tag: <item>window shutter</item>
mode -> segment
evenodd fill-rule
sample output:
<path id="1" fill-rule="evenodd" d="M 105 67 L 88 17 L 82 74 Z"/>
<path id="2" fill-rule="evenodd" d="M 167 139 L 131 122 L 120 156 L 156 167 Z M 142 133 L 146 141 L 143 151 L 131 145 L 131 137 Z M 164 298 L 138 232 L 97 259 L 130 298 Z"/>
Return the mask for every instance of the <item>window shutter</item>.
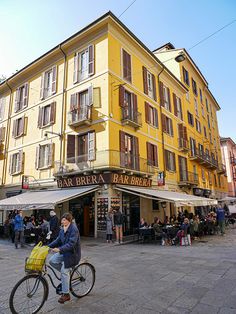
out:
<path id="1" fill-rule="evenodd" d="M 38 128 L 41 128 L 42 126 L 43 111 L 43 108 L 41 107 L 39 107 L 38 120 Z"/>
<path id="2" fill-rule="evenodd" d="M 145 115 L 146 123 L 150 123 L 150 114 L 149 105 L 146 101 L 145 104 Z"/>
<path id="3" fill-rule="evenodd" d="M 74 135 L 67 135 L 67 163 L 75 163 L 75 159 L 76 155 L 75 150 L 75 142 L 76 136 Z"/>
<path id="4" fill-rule="evenodd" d="M 172 170 L 176 171 L 176 162 L 175 153 L 172 153 L 173 159 L 174 169 Z"/>
<path id="5" fill-rule="evenodd" d="M 134 157 L 135 163 L 134 168 L 137 170 L 139 170 L 140 167 L 139 162 L 139 142 L 138 137 L 135 137 L 134 135 L 133 139 L 134 149 Z"/>
<path id="6" fill-rule="evenodd" d="M 9 164 L 9 174 L 11 175 L 13 172 L 13 155 L 10 155 Z"/>
<path id="7" fill-rule="evenodd" d="M 154 149 L 154 166 L 158 167 L 158 153 L 157 146 L 155 145 L 153 145 Z"/>
<path id="8" fill-rule="evenodd" d="M 171 104 L 170 91 L 168 87 L 167 88 L 168 99 L 169 107 L 169 111 L 172 112 Z"/>
<path id="9" fill-rule="evenodd" d="M 48 143 L 48 154 L 47 158 L 48 156 L 48 161 L 47 165 L 48 167 L 52 167 L 53 166 L 54 158 L 54 143 L 50 143 L 49 145 Z"/>
<path id="10" fill-rule="evenodd" d="M 19 119 L 19 134 L 16 135 L 21 136 L 24 134 L 24 124 L 25 120 L 24 122 L 24 117 L 23 117 Z"/>
<path id="11" fill-rule="evenodd" d="M 138 111 L 137 99 L 137 95 L 133 93 L 132 95 L 133 109 L 133 115 L 135 118 L 139 115 L 137 115 Z"/>
<path id="12" fill-rule="evenodd" d="M 12 133 L 12 137 L 15 138 L 16 136 L 16 130 L 17 124 L 17 120 L 14 120 L 13 123 Z"/>
<path id="13" fill-rule="evenodd" d="M 88 73 L 90 76 L 93 75 L 95 71 L 94 70 L 95 66 L 94 65 L 95 61 L 94 63 L 95 59 L 94 61 L 94 45 L 89 45 L 88 50 L 89 55 L 88 60 L 89 58 L 88 65 Z"/>
<path id="14" fill-rule="evenodd" d="M 125 50 L 123 49 L 122 48 L 122 53 L 123 69 L 123 78 L 127 79 L 128 77 L 128 73 L 127 69 L 128 67 L 127 62 L 128 62 L 127 58 L 127 54 Z"/>
<path id="15" fill-rule="evenodd" d="M 175 93 L 173 93 L 173 97 L 174 111 L 175 116 L 179 115 L 178 114 L 177 107 L 177 99 Z"/>
<path id="16" fill-rule="evenodd" d="M 152 165 L 151 148 L 150 150 L 151 146 L 150 148 L 150 143 L 148 142 L 146 142 L 147 156 L 147 161 L 148 165 Z"/>
<path id="17" fill-rule="evenodd" d="M 181 120 L 183 120 L 182 104 L 181 99 L 182 98 L 179 98 L 180 109 L 181 113 Z"/>
<path id="18" fill-rule="evenodd" d="M 159 85 L 159 90 L 160 104 L 162 106 L 164 106 L 164 93 L 163 84 L 160 80 Z"/>
<path id="19" fill-rule="evenodd" d="M 5 127 L 1 127 L 0 130 L 0 141 L 3 142 L 4 142 L 5 138 L 5 134 L 6 128 Z"/>
<path id="20" fill-rule="evenodd" d="M 27 133 L 28 121 L 28 117 L 24 116 L 24 122 L 23 135 L 26 135 Z"/>
<path id="21" fill-rule="evenodd" d="M 20 150 L 19 152 L 18 167 L 17 172 L 21 173 L 22 171 L 23 173 L 24 156 L 23 150 Z"/>
<path id="22" fill-rule="evenodd" d="M 57 65 L 53 66 L 52 71 L 52 94 L 55 94 L 57 89 L 57 66 L 55 66 Z"/>
<path id="23" fill-rule="evenodd" d="M 124 97 L 125 89 L 123 85 L 120 85 L 119 88 L 119 105 L 122 107 L 124 107 Z"/>
<path id="24" fill-rule="evenodd" d="M 74 65 L 73 78 L 73 82 L 74 84 L 78 82 L 79 76 L 79 54 L 77 53 L 75 53 L 74 58 Z"/>
<path id="25" fill-rule="evenodd" d="M 169 154 L 167 150 L 165 150 L 165 165 L 167 170 L 171 169 L 170 168 L 168 155 L 169 155 Z"/>
<path id="26" fill-rule="evenodd" d="M 88 106 L 92 106 L 93 104 L 93 85 L 90 85 L 88 89 Z"/>
<path id="27" fill-rule="evenodd" d="M 54 103 L 51 103 L 50 108 L 50 123 L 53 124 L 55 123 L 56 113 L 56 102 L 52 102 Z"/>
<path id="28" fill-rule="evenodd" d="M 178 126 L 179 138 L 182 138 L 180 139 L 184 138 L 183 135 L 184 131 L 183 133 L 183 127 L 184 129 L 183 124 L 178 124 Z"/>
<path id="29" fill-rule="evenodd" d="M 156 102 L 157 101 L 156 88 L 156 81 L 155 76 L 156 75 L 152 74 L 153 89 L 153 98 Z"/>
<path id="30" fill-rule="evenodd" d="M 25 109 L 28 105 L 28 99 L 29 85 L 28 83 L 25 83 L 24 88 L 24 95 L 23 102 L 23 106 Z"/>
<path id="31" fill-rule="evenodd" d="M 95 160 L 96 158 L 96 153 L 95 136 L 95 132 L 89 132 L 88 135 L 88 160 L 91 161 Z"/>
<path id="32" fill-rule="evenodd" d="M 45 86 L 44 82 L 45 78 L 45 74 L 44 72 L 41 76 L 41 81 L 40 94 L 40 98 L 41 100 L 44 99 L 44 84 Z"/>
<path id="33" fill-rule="evenodd" d="M 4 118 L 5 108 L 5 103 L 6 101 L 5 96 L 4 98 L 0 98 L 0 119 L 2 120 Z"/>
<path id="34" fill-rule="evenodd" d="M 166 117 L 163 113 L 162 115 L 162 131 L 165 132 L 166 132 Z"/>
<path id="35" fill-rule="evenodd" d="M 187 128 L 185 125 L 183 128 L 183 138 L 187 141 L 188 140 L 187 133 Z"/>
<path id="36" fill-rule="evenodd" d="M 17 112 L 19 109 L 19 98 L 20 94 L 19 96 L 20 92 L 20 90 L 18 87 L 16 90 L 15 100 L 14 107 L 14 112 Z"/>
<path id="37" fill-rule="evenodd" d="M 143 79 L 144 93 L 148 95 L 148 89 L 147 74 L 147 68 L 143 66 Z"/>
<path id="38" fill-rule="evenodd" d="M 120 162 L 122 167 L 126 166 L 125 165 L 125 132 L 121 131 L 119 131 L 120 135 Z"/>
<path id="39" fill-rule="evenodd" d="M 35 168 L 38 169 L 39 169 L 40 159 L 40 145 L 36 147 L 36 153 L 35 164 Z"/>
<path id="40" fill-rule="evenodd" d="M 170 128 L 171 136 L 174 136 L 173 127 L 173 122 L 171 118 L 170 121 Z"/>
<path id="41" fill-rule="evenodd" d="M 79 109 L 79 93 L 75 93 L 71 95 L 70 104 L 70 109 L 71 113 L 73 111 L 75 111 Z"/>
<path id="42" fill-rule="evenodd" d="M 158 112 L 156 108 L 155 107 L 153 113 L 154 111 L 154 119 L 155 127 L 158 127 Z"/>

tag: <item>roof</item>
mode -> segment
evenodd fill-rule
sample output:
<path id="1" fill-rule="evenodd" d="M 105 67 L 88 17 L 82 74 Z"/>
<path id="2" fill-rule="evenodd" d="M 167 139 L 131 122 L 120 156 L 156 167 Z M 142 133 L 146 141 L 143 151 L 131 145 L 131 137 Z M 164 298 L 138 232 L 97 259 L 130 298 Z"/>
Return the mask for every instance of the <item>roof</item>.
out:
<path id="1" fill-rule="evenodd" d="M 236 144 L 232 139 L 231 137 L 220 137 L 220 142 L 229 142 L 227 141 L 231 142 L 235 147 L 236 145 Z"/>

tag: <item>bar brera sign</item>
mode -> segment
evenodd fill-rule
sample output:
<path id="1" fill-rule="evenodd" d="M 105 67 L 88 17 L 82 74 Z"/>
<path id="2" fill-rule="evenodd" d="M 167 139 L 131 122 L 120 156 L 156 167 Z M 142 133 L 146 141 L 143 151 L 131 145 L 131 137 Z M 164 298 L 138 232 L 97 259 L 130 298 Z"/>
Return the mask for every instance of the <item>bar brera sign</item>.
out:
<path id="1" fill-rule="evenodd" d="M 117 184 L 130 185 L 142 187 L 151 187 L 152 185 L 152 180 L 147 178 L 141 178 L 141 177 L 122 174 L 114 173 L 105 173 L 103 174 L 98 174 L 79 176 L 74 176 L 66 178 L 60 178 L 57 180 L 58 188 L 78 187 L 79 186 L 93 185 L 112 184 Z"/>

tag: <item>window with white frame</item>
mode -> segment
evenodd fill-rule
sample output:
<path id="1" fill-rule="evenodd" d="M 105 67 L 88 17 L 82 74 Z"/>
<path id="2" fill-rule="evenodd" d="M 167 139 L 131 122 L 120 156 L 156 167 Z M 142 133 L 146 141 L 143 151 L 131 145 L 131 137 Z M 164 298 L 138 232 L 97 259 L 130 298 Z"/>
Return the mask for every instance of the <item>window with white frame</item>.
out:
<path id="1" fill-rule="evenodd" d="M 175 153 L 171 152 L 172 151 L 165 150 L 165 158 L 166 166 L 166 170 L 171 171 L 176 171 L 176 164 L 175 157 Z"/>
<path id="2" fill-rule="evenodd" d="M 94 45 L 90 45 L 83 50 L 79 52 L 75 53 L 74 60 L 74 67 L 73 82 L 76 83 L 81 81 L 84 80 L 90 76 L 94 74 Z"/>
<path id="3" fill-rule="evenodd" d="M 57 74 L 57 66 L 54 66 L 42 74 L 41 81 L 41 85 L 40 98 L 43 99 L 44 99 L 56 93 Z"/>
<path id="4" fill-rule="evenodd" d="M 177 95 L 176 97 L 176 114 L 178 118 L 182 120 L 183 119 L 182 108 L 181 100 Z"/>
<path id="5" fill-rule="evenodd" d="M 3 98 L 0 98 L 0 120 L 3 120 L 4 119 L 5 107 L 6 100 L 5 97 L 1 97 Z"/>
<path id="6" fill-rule="evenodd" d="M 154 96 L 153 91 L 154 93 L 153 86 L 153 78 L 152 74 L 148 71 L 147 72 L 147 78 L 148 92 L 148 96 L 152 98 L 154 98 Z"/>
<path id="7" fill-rule="evenodd" d="M 26 83 L 18 88 L 17 87 L 15 98 L 15 104 L 14 111 L 17 112 L 27 107 L 28 103 L 28 83 Z"/>
<path id="8" fill-rule="evenodd" d="M 13 136 L 15 138 L 25 135 L 25 123 L 26 119 L 23 115 L 23 117 L 17 119 L 13 121 L 12 137 Z"/>
<path id="9" fill-rule="evenodd" d="M 201 132 L 201 126 L 200 122 L 196 119 L 195 120 L 196 125 L 196 129 L 200 134 Z"/>
<path id="10" fill-rule="evenodd" d="M 171 111 L 170 96 L 169 90 L 164 84 L 163 87 L 163 93 L 164 103 L 164 107 L 169 111 Z"/>
<path id="11" fill-rule="evenodd" d="M 55 123 L 56 107 L 56 102 L 53 102 L 53 103 L 46 105 L 42 107 L 39 107 L 38 123 L 38 127 L 41 128 L 45 127 L 46 126 L 51 125 Z"/>
<path id="12" fill-rule="evenodd" d="M 21 173 L 23 170 L 23 151 L 21 150 L 11 155 L 10 156 L 9 169 L 9 173 L 12 175 Z"/>
<path id="13" fill-rule="evenodd" d="M 44 145 L 39 145 L 36 149 L 36 169 L 48 168 L 53 166 L 54 152 L 54 144 L 52 143 Z"/>

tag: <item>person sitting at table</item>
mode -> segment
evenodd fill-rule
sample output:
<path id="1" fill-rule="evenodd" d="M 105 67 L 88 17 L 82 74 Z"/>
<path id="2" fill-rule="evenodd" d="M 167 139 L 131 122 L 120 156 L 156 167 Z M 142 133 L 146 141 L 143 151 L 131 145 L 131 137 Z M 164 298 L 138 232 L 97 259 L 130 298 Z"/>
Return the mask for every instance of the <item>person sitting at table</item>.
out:
<path id="1" fill-rule="evenodd" d="M 26 228 L 27 230 L 35 228 L 35 224 L 34 219 L 30 218 L 26 224 Z"/>
<path id="2" fill-rule="evenodd" d="M 155 237 L 160 237 L 161 239 L 161 243 L 162 245 L 166 245 L 167 243 L 167 234 L 162 230 L 162 226 L 158 217 L 155 217 L 154 220 L 153 228 L 155 235 Z"/>
<path id="3" fill-rule="evenodd" d="M 148 226 L 148 225 L 144 218 L 141 218 L 140 222 L 139 223 L 139 228 L 144 228 Z"/>

